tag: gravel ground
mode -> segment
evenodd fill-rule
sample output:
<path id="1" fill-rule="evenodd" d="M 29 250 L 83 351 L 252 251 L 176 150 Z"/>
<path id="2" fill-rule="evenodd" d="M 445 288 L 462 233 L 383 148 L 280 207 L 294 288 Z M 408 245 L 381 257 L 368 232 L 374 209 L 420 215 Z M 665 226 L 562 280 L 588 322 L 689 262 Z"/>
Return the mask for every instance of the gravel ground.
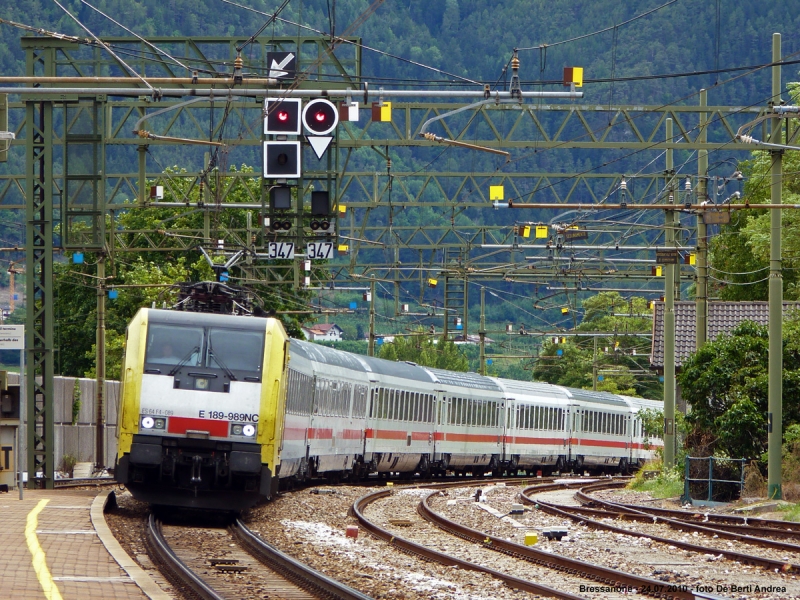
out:
<path id="1" fill-rule="evenodd" d="M 361 530 L 357 539 L 345 537 L 346 526 L 358 524 L 347 512 L 355 500 L 370 491 L 367 487 L 341 487 L 306 490 L 281 496 L 277 500 L 246 512 L 243 519 L 251 529 L 264 539 L 307 564 L 375 598 L 480 600 L 534 597 L 511 589 L 487 575 L 440 565 L 403 553 Z M 732 562 L 713 554 L 697 554 L 649 540 L 594 530 L 535 510 L 525 512 L 523 516 L 499 518 L 480 508 L 479 503 L 507 514 L 521 489 L 517 486 L 481 486 L 474 483 L 466 487 L 447 490 L 431 499 L 434 510 L 467 526 L 521 543 L 526 531 L 537 531 L 550 526 L 567 526 L 570 535 L 559 542 L 539 538 L 540 549 L 593 562 L 612 568 L 738 600 L 763 599 L 781 600 L 800 599 L 800 578 Z M 572 591 L 588 598 L 618 598 L 612 593 L 594 594 L 579 590 L 579 583 L 590 586 L 596 583 L 520 561 L 466 542 L 441 531 L 419 518 L 415 506 L 429 490 L 397 489 L 392 496 L 372 504 L 366 516 L 401 536 L 444 552 L 556 588 Z M 110 527 L 125 550 L 149 572 L 167 593 L 175 593 L 150 562 L 145 545 L 145 520 L 149 509 L 126 493 L 118 493 L 118 509 L 106 515 Z M 650 531 L 655 535 L 738 550 L 800 563 L 798 556 L 697 535 L 684 534 L 658 524 L 615 522 L 615 525 Z M 648 494 L 623 490 L 606 490 L 594 495 L 616 502 L 671 506 L 667 501 L 654 502 Z M 575 490 L 547 494 L 548 501 L 568 503 Z M 485 491 L 486 502 L 476 503 L 473 496 L 479 487 Z M 391 525 L 388 519 L 408 519 L 410 526 Z M 755 586 L 773 586 L 774 591 L 758 591 Z"/>
<path id="2" fill-rule="evenodd" d="M 334 578 L 375 598 L 381 599 L 494 600 L 498 598 L 530 598 L 535 596 L 512 590 L 491 577 L 478 573 L 431 563 L 396 550 L 362 530 L 356 540 L 345 536 L 347 525 L 357 525 L 355 518 L 348 515 L 348 510 L 357 499 L 371 491 L 365 487 L 335 487 L 330 494 L 316 494 L 306 490 L 282 496 L 275 501 L 255 508 L 248 512 L 243 519 L 250 528 L 264 539 L 287 553 Z M 408 496 L 415 507 L 418 497 Z M 397 534 L 406 537 L 408 527 Z M 461 544 L 451 537 L 451 545 L 456 546 Z"/>
<path id="3" fill-rule="evenodd" d="M 595 563 L 693 589 L 710 588 L 713 593 L 739 599 L 762 598 L 782 599 L 800 598 L 800 582 L 796 575 L 787 575 L 739 564 L 712 554 L 699 554 L 682 550 L 644 538 L 635 538 L 613 533 L 593 530 L 571 521 L 548 515 L 539 510 L 527 511 L 517 520 L 526 529 L 517 529 L 511 525 L 511 518 L 500 519 L 479 508 L 474 498 L 477 487 L 449 490 L 449 496 L 432 498 L 431 506 L 438 512 L 467 526 L 521 543 L 527 530 L 539 530 L 553 526 L 566 526 L 570 534 L 560 542 L 544 540 L 540 535 L 541 548 L 567 556 L 578 558 L 589 556 Z M 719 548 L 723 547 L 783 560 L 795 560 L 794 556 L 763 548 L 752 547 L 696 534 L 685 534 L 657 524 L 625 522 L 613 522 L 614 525 Z M 483 487 L 489 506 L 504 513 L 509 511 L 512 503 L 518 502 L 519 487 Z M 618 502 L 639 502 L 650 499 L 637 492 L 624 491 L 620 494 L 603 492 Z M 554 503 L 563 501 L 565 492 L 530 494 Z M 756 592 L 756 586 L 771 586 L 779 588 L 776 592 Z"/>
<path id="4" fill-rule="evenodd" d="M 417 514 L 417 505 L 431 490 L 409 490 L 397 490 L 393 496 L 381 500 L 367 507 L 366 516 L 372 521 L 414 542 L 457 557 L 472 562 L 531 581 L 588 598 L 621 599 L 629 596 L 612 592 L 588 592 L 585 587 L 598 587 L 602 585 L 592 580 L 568 574 L 557 570 L 534 564 L 488 549 L 480 545 L 465 541 L 445 532 L 424 520 Z M 452 495 L 463 494 L 466 501 L 470 492 L 475 492 L 473 487 L 442 491 L 436 498 L 443 502 L 448 502 Z M 409 527 L 393 527 L 389 519 L 406 519 L 414 524 Z"/>

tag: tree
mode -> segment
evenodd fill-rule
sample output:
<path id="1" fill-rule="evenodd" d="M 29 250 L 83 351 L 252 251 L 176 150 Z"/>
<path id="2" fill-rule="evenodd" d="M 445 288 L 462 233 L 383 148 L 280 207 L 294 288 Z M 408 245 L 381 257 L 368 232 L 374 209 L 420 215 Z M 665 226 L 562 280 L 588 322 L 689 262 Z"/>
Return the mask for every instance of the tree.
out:
<path id="1" fill-rule="evenodd" d="M 446 341 L 441 338 L 437 339 L 424 333 L 421 328 L 415 335 L 403 337 L 395 337 L 394 342 L 382 344 L 379 354 L 380 358 L 397 361 L 410 361 L 422 366 L 426 366 L 454 371 L 466 372 L 469 367 L 467 358 L 451 340 Z"/>
<path id="2" fill-rule="evenodd" d="M 687 445 L 691 452 L 702 456 L 723 453 L 731 457 L 757 458 L 766 450 L 767 438 L 766 418 L 768 401 L 768 331 L 766 327 L 745 320 L 728 334 L 722 334 L 716 340 L 707 343 L 688 358 L 678 376 L 684 398 L 693 408 L 686 418 L 688 429 Z M 796 398 L 800 392 L 800 323 L 795 317 L 784 322 L 783 337 L 783 398 Z M 800 420 L 800 406 L 795 402 L 785 402 L 783 406 L 783 424 L 785 428 Z"/>
<path id="3" fill-rule="evenodd" d="M 184 250 L 177 242 L 180 236 L 193 235 L 203 230 L 203 214 L 197 210 L 178 213 L 172 208 L 142 208 L 128 204 L 117 216 L 113 226 L 122 230 L 127 242 L 136 245 L 135 239 L 144 231 L 158 231 L 160 250 L 138 253 L 135 258 L 118 254 L 106 258 L 108 278 L 105 287 L 118 287 L 118 299 L 106 301 L 106 320 L 107 378 L 118 377 L 126 325 L 139 308 L 153 304 L 170 306 L 177 298 L 177 289 L 171 286 L 179 282 L 211 280 L 214 274 L 199 250 Z M 86 251 L 83 263 L 63 262 L 54 266 L 54 308 L 56 319 L 57 372 L 71 376 L 95 376 L 95 360 L 97 287 L 96 266 L 100 255 Z M 291 284 L 273 284 L 266 282 L 249 286 L 261 300 L 265 310 L 297 309 L 297 302 L 307 300 L 309 292 L 295 290 Z M 247 210 L 227 208 L 212 214 L 211 230 L 220 234 L 213 238 L 242 237 L 242 231 L 246 231 Z M 226 197 L 226 203 L 249 202 L 260 193 L 260 178 L 236 178 L 232 184 L 223 174 L 219 179 L 220 187 L 232 186 Z M 199 190 L 190 190 L 188 182 L 178 178 L 165 192 L 165 201 L 189 200 L 195 203 L 199 198 Z M 294 314 L 279 315 L 290 335 L 300 337 L 301 316 Z M 234 269 L 231 280 L 235 285 L 237 273 Z M 250 167 L 242 167 L 243 172 L 253 172 Z"/>

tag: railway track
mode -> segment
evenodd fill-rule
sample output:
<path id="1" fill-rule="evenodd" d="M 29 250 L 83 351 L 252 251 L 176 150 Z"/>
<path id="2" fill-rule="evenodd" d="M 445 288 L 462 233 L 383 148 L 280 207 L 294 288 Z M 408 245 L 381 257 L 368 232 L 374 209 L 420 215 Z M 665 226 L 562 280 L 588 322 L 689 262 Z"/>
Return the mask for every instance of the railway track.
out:
<path id="1" fill-rule="evenodd" d="M 673 522 L 698 525 L 702 527 L 750 536 L 771 536 L 786 539 L 800 539 L 800 523 L 713 513 L 698 511 L 690 511 L 616 503 L 599 499 L 580 490 L 574 495 L 590 515 L 605 516 L 621 515 L 622 519 L 649 521 L 656 519 L 669 523 Z M 789 545 L 783 549 L 794 551 L 800 550 Z M 593 489 L 605 489 L 604 485 Z M 599 511 L 592 507 L 602 507 Z"/>
<path id="2" fill-rule="evenodd" d="M 98 478 L 63 479 L 55 479 L 53 483 L 55 488 L 95 487 L 100 487 L 104 486 L 117 485 L 117 483 L 114 479 L 109 477 L 102 478 Z"/>
<path id="3" fill-rule="evenodd" d="M 550 514 L 570 519 L 592 528 L 635 537 L 641 537 L 700 554 L 721 555 L 730 560 L 784 573 L 800 573 L 800 564 L 795 564 L 788 561 L 759 556 L 738 551 L 684 541 L 680 539 L 664 537 L 624 528 L 587 516 L 589 509 L 582 506 L 566 506 L 550 503 L 538 498 L 532 498 L 528 495 L 533 492 L 543 492 L 557 488 L 553 483 L 543 486 L 534 486 L 523 490 L 520 495 L 523 502 L 533 505 Z M 796 545 L 707 527 L 664 517 L 655 517 L 657 521 L 679 530 L 695 532 L 710 537 L 726 538 L 764 547 L 791 552 L 798 552 L 800 548 Z M 586 494 L 593 490 L 608 489 L 617 485 L 612 482 L 605 482 L 600 484 L 590 485 L 580 492 L 584 501 L 596 501 Z M 619 513 L 612 511 L 600 511 L 594 510 L 593 517 L 619 519 Z M 638 515 L 630 507 L 622 520 L 629 516 L 640 517 L 645 513 Z M 644 519 L 639 518 L 629 519 L 653 523 L 654 516 L 650 516 Z"/>
<path id="4" fill-rule="evenodd" d="M 666 584 L 662 581 L 621 572 L 617 569 L 613 569 L 529 547 L 461 525 L 433 511 L 428 502 L 443 487 L 454 487 L 459 484 L 450 483 L 445 486 L 429 485 L 432 491 L 419 502 L 417 509 L 421 517 L 446 532 L 474 543 L 485 549 L 496 551 L 548 569 L 555 570 L 573 579 L 571 585 L 587 591 L 598 590 L 626 592 L 636 589 L 640 594 L 656 597 L 680 599 L 721 598 L 721 596 L 684 589 L 683 586 Z M 462 568 L 481 571 L 501 580 L 510 587 L 552 597 L 563 598 L 583 597 L 568 591 L 552 588 L 465 560 L 402 537 L 365 517 L 365 510 L 371 504 L 392 495 L 392 490 L 380 490 L 362 497 L 353 504 L 353 512 L 361 525 L 377 537 L 402 550 L 445 565 L 456 565 Z M 545 484 L 549 487 L 561 488 L 560 484 Z M 582 585 L 576 585 L 574 580 L 580 580 Z M 472 486 L 461 482 L 461 487 Z"/>
<path id="5" fill-rule="evenodd" d="M 153 558 L 167 577 L 185 597 L 206 600 L 229 600 L 235 598 L 272 597 L 296 600 L 327 598 L 338 600 L 369 600 L 368 596 L 345 586 L 286 555 L 259 538 L 238 519 L 227 528 L 188 527 L 164 524 L 151 514 L 148 521 L 147 532 L 148 544 Z"/>

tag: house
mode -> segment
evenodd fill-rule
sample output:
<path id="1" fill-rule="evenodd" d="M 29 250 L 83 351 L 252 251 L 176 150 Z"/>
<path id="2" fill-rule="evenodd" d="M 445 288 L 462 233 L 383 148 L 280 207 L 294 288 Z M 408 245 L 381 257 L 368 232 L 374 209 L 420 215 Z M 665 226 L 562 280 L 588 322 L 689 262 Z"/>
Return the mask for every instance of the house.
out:
<path id="1" fill-rule="evenodd" d="M 743 321 L 748 320 L 761 325 L 768 325 L 768 302 L 759 301 L 747 302 L 719 301 L 710 301 L 708 305 L 707 326 L 707 341 L 713 341 L 722 333 L 728 333 Z M 686 359 L 695 351 L 696 339 L 696 303 L 691 301 L 679 301 L 674 303 L 675 309 L 675 366 L 678 371 Z M 650 368 L 663 374 L 664 362 L 664 302 L 656 302 L 653 317 L 652 342 Z M 800 309 L 800 302 L 783 302 L 783 316 Z"/>
<path id="2" fill-rule="evenodd" d="M 758 301 L 748 302 L 712 301 L 707 304 L 707 341 L 714 341 L 721 333 L 728 333 L 743 321 L 748 320 L 761 325 L 768 325 L 769 307 L 768 302 Z M 675 317 L 675 370 L 680 371 L 683 363 L 696 348 L 696 303 L 691 301 L 678 301 L 674 303 Z M 664 371 L 664 347 L 665 339 L 664 322 L 665 302 L 655 302 L 653 317 L 652 342 L 650 361 L 650 368 L 661 376 Z M 800 310 L 800 302 L 783 302 L 783 313 L 784 317 L 795 311 Z M 682 399 L 680 386 L 676 384 L 676 405 L 681 412 L 686 412 L 686 404 Z"/>
<path id="3" fill-rule="evenodd" d="M 341 341 L 344 332 L 338 325 L 325 323 L 323 324 L 315 324 L 309 327 L 302 327 L 303 334 L 308 341 Z"/>

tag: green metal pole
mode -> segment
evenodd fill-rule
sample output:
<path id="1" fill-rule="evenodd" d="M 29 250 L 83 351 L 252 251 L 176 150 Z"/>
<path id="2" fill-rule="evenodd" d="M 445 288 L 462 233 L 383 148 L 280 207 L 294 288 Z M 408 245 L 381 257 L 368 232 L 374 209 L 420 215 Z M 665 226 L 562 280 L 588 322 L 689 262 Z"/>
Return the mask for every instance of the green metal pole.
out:
<path id="1" fill-rule="evenodd" d="M 105 342 L 106 330 L 105 316 L 106 310 L 105 298 L 106 292 L 105 277 L 105 255 L 101 252 L 98 259 L 97 268 L 98 285 L 97 290 L 97 319 L 96 342 L 96 447 L 96 469 L 101 470 L 106 466 L 105 457 L 105 398 L 104 389 L 106 376 L 105 372 L 106 360 Z"/>
<path id="2" fill-rule="evenodd" d="M 593 336 L 593 360 L 592 364 L 593 368 L 593 391 L 597 391 L 598 373 L 598 336 Z"/>
<path id="3" fill-rule="evenodd" d="M 485 288 L 481 286 L 480 295 L 480 328 L 479 332 L 480 344 L 480 355 L 479 357 L 480 363 L 479 374 L 486 375 L 485 343 Z M 464 338 L 466 341 L 466 332 Z"/>
<path id="4" fill-rule="evenodd" d="M 368 355 L 372 357 L 375 356 L 375 284 L 373 280 L 370 284 L 370 295 L 369 318 L 369 332 Z"/>
<path id="5" fill-rule="evenodd" d="M 675 458 L 675 362 L 675 335 L 674 274 L 675 264 L 666 264 L 664 280 L 665 291 L 664 336 L 664 469 L 669 469 L 674 466 Z M 666 149 L 666 179 L 668 198 L 668 203 L 673 204 L 675 195 L 673 163 L 673 149 Z M 674 245 L 675 235 L 673 219 L 674 211 L 665 211 L 665 246 Z M 671 143 L 673 135 L 673 120 L 669 117 L 666 121 L 666 141 Z"/>
<path id="6" fill-rule="evenodd" d="M 781 449 L 782 441 L 782 313 L 783 289 L 781 257 L 781 232 L 782 210 L 770 210 L 770 226 L 771 230 L 770 247 L 769 298 L 768 393 L 768 498 L 773 499 L 782 499 Z M 771 203 L 779 205 L 782 201 L 782 150 L 771 151 Z M 776 64 L 772 69 L 772 105 L 779 104 L 781 91 L 781 67 Z M 775 32 L 772 41 L 772 52 L 773 64 L 781 60 L 781 35 Z M 778 143 L 782 142 L 780 119 L 776 118 L 771 120 L 771 143 Z"/>
<path id="7" fill-rule="evenodd" d="M 697 214 L 697 236 L 696 259 L 697 275 L 695 304 L 696 302 L 696 349 L 700 348 L 707 341 L 707 293 L 708 279 L 707 256 L 707 228 L 701 212 Z M 698 150 L 698 170 L 697 203 L 707 201 L 708 150 Z M 707 140 L 707 112 L 699 112 L 699 130 L 697 141 L 704 144 Z M 707 106 L 707 90 L 701 90 L 699 100 L 701 108 Z"/>

